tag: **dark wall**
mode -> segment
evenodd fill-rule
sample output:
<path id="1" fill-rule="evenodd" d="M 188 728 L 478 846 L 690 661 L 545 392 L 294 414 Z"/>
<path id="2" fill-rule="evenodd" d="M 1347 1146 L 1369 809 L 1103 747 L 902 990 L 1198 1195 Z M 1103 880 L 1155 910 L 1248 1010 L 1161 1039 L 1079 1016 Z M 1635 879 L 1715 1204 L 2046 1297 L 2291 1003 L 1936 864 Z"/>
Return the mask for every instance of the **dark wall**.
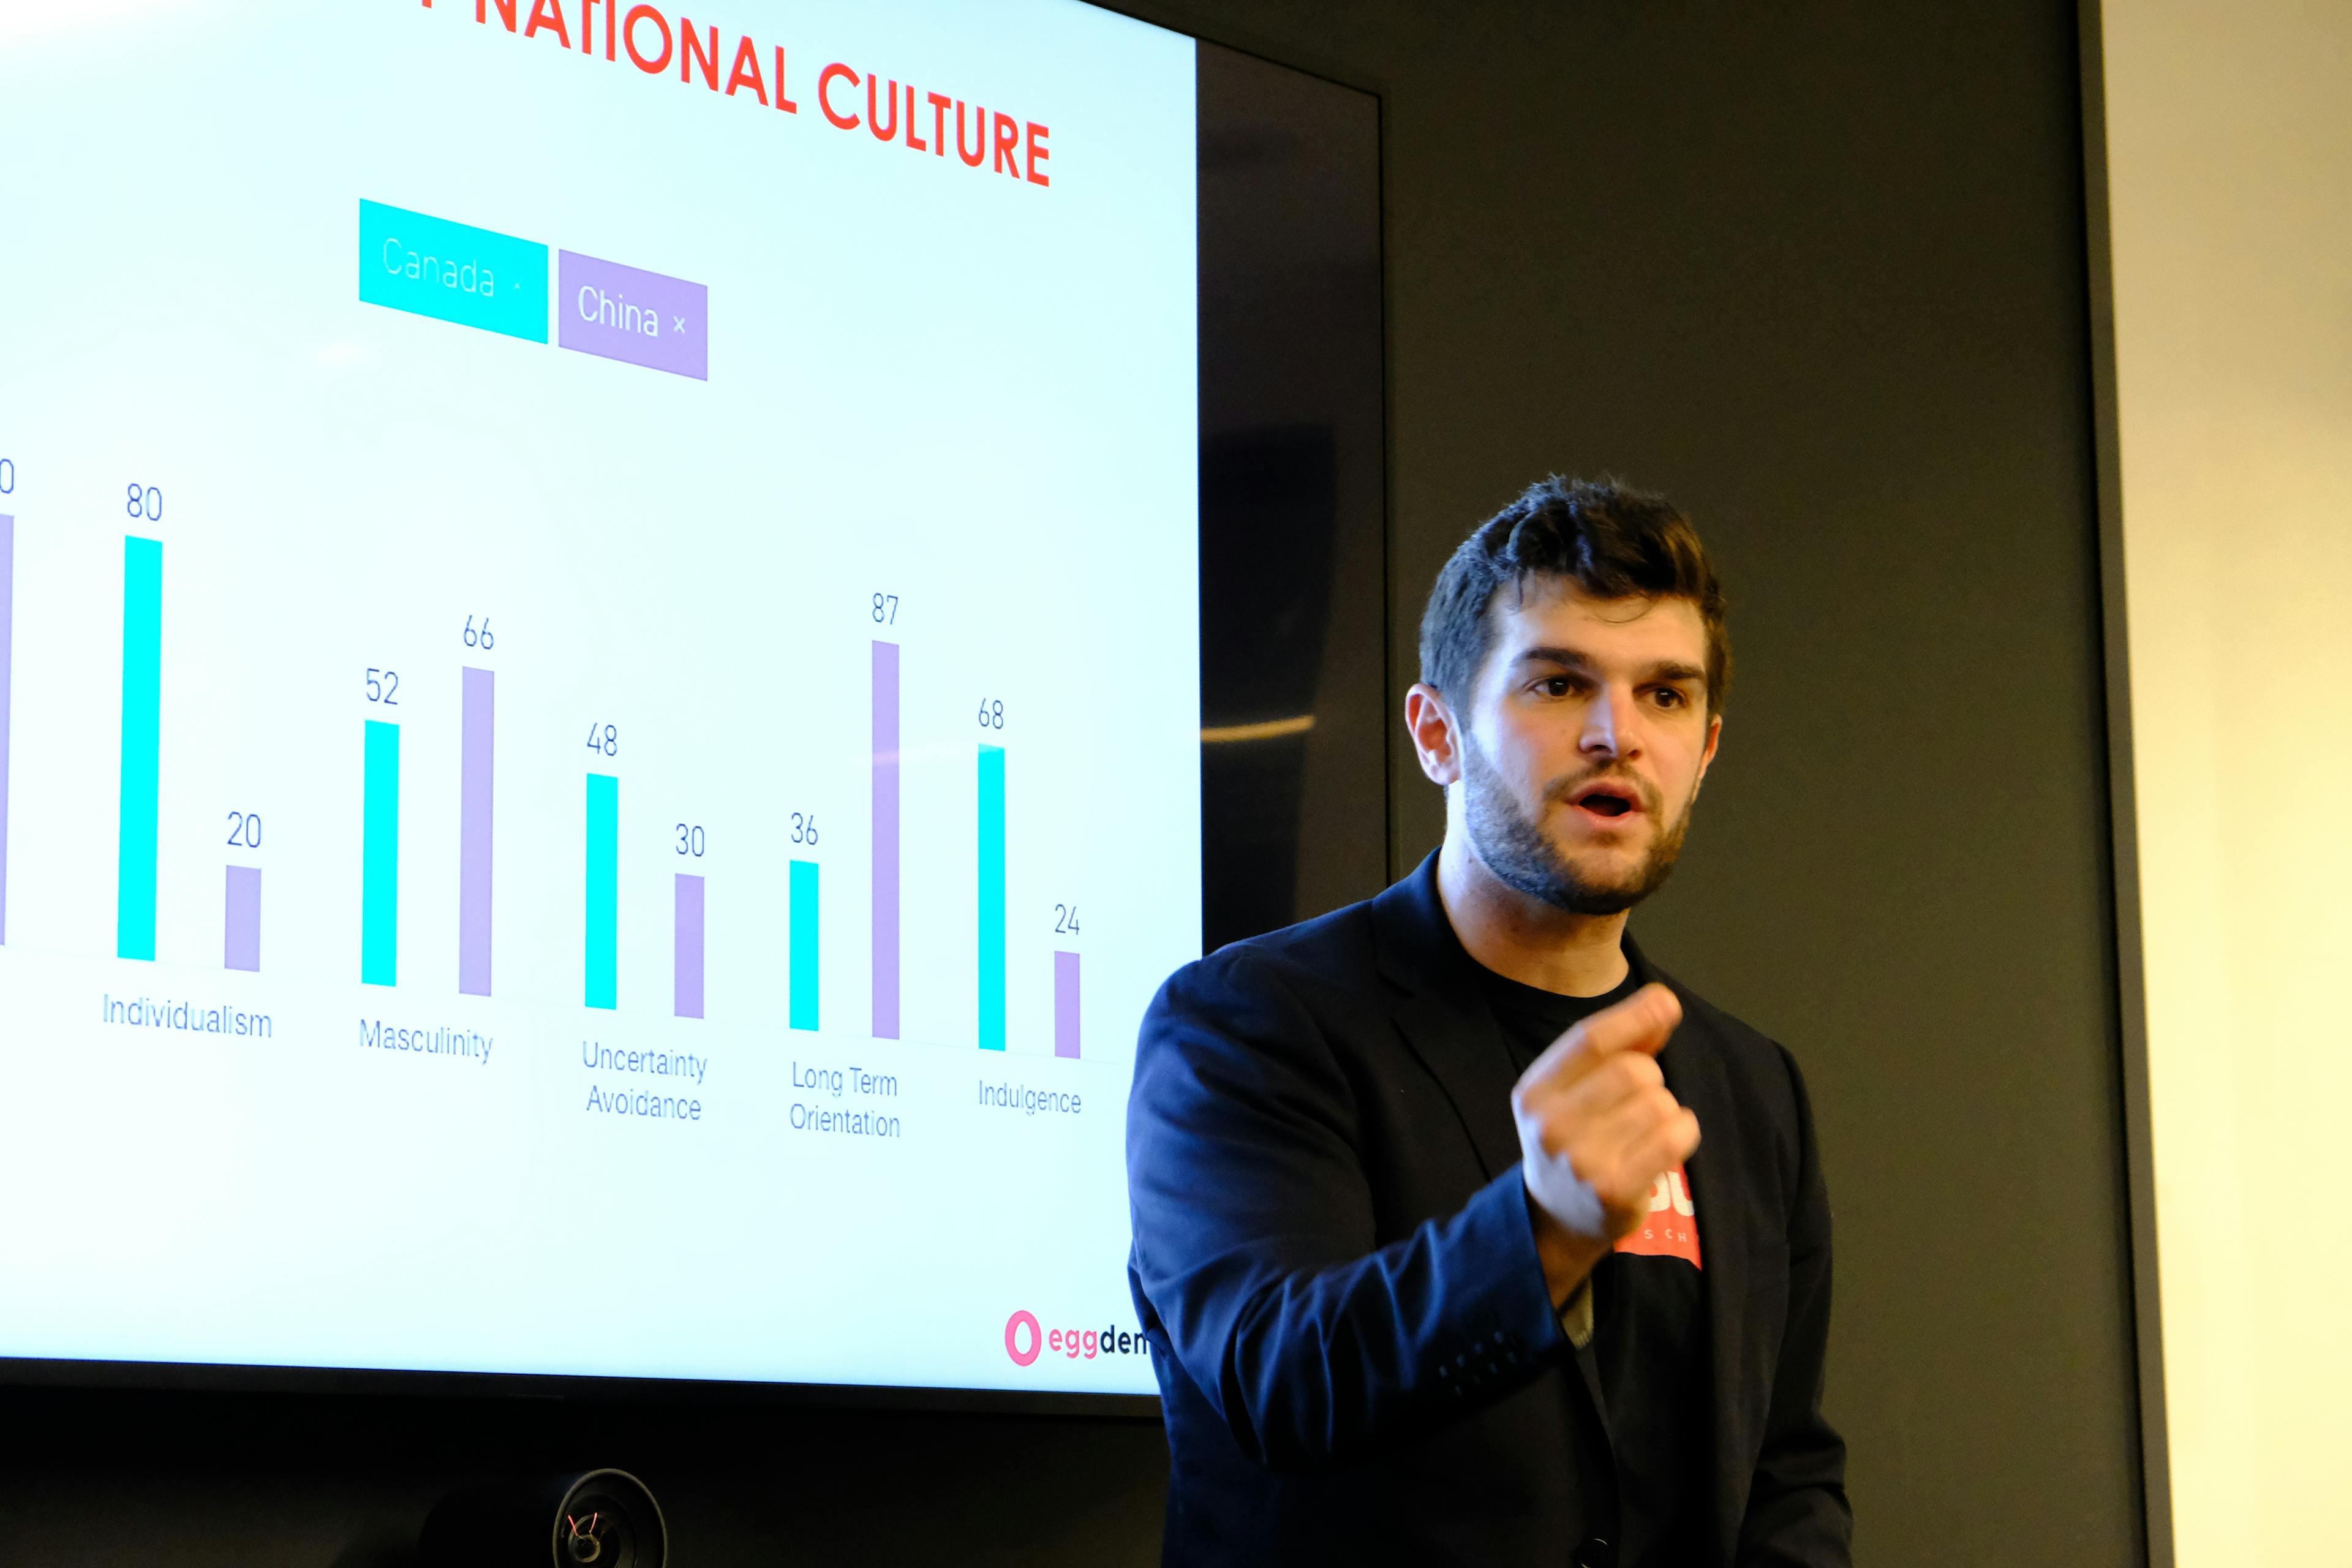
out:
<path id="1" fill-rule="evenodd" d="M 1831 1406 L 1853 1442 L 1852 1478 L 1864 1561 L 2103 1564 L 2138 1558 L 2102 784 L 2092 470 L 2073 8 L 2016 0 L 1767 7 L 1553 0 L 1135 0 L 1125 8 L 1382 95 L 1394 680 L 1407 681 L 1421 590 L 1462 531 L 1539 472 L 1609 469 L 1676 497 L 1719 552 L 1733 590 L 1740 673 L 1720 763 L 1682 873 L 1639 928 L 1669 967 L 1796 1048 L 1812 1083 L 1840 1229 Z M 687 1562 L 1150 1562 L 1165 1455 L 1151 1427 L 1109 1423 L 669 1412 L 472 1412 L 457 1424 L 396 1405 L 93 1399 L 0 1394 L 0 1531 L 20 1531 L 11 1561 L 360 1563 L 413 1525 L 442 1480 L 490 1456 L 641 1464 L 664 1494 Z M 1400 742 L 1391 756 L 1397 868 L 1435 840 L 1439 808 Z"/>

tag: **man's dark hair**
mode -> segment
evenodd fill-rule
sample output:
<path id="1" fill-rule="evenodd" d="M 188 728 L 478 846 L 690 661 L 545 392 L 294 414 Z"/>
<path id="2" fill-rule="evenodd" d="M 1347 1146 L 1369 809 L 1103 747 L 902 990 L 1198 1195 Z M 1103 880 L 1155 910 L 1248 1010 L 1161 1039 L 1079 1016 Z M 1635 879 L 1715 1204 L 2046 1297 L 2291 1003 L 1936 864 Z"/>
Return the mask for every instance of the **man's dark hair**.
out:
<path id="1" fill-rule="evenodd" d="M 1604 600 L 1679 598 L 1694 604 L 1706 631 L 1707 710 L 1711 716 L 1722 711 L 1731 673 L 1724 595 L 1703 546 L 1690 521 L 1664 498 L 1622 487 L 1613 480 L 1586 481 L 1555 475 L 1536 483 L 1470 534 L 1442 569 L 1424 612 L 1420 633 L 1421 678 L 1458 709 L 1467 700 L 1495 638 L 1492 603 L 1505 586 L 1522 595 L 1530 575 L 1561 576 L 1585 595 Z"/>

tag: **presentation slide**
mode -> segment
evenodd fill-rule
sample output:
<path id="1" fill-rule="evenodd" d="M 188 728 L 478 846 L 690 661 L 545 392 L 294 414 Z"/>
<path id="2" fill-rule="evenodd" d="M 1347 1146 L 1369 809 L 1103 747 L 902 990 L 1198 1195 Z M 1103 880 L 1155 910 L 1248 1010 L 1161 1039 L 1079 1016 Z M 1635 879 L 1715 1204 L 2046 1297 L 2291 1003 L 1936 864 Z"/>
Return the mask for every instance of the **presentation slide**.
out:
<path id="1" fill-rule="evenodd" d="M 96 0 L 0 6 L 0 1058 L 11 1115 L 0 1148 L 0 1356 L 1132 1393 L 1153 1388 L 1125 1284 L 1124 1112 L 1138 1019 L 1160 981 L 1201 944 L 1194 45 L 1072 0 L 722 0 L 705 10 L 604 0 Z"/>

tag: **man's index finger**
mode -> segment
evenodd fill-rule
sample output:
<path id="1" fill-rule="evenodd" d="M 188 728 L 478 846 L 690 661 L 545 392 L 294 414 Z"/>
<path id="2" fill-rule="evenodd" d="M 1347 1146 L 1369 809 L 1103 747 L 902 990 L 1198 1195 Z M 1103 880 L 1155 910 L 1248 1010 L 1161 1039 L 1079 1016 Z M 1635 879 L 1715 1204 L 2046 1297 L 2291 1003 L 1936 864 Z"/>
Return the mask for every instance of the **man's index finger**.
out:
<path id="1" fill-rule="evenodd" d="M 1624 1000 L 1592 1014 L 1561 1035 L 1520 1078 L 1521 1085 L 1530 1086 L 1550 1080 L 1570 1083 L 1610 1056 L 1631 1050 L 1654 1056 L 1665 1045 L 1681 1018 L 1680 1002 L 1667 987 L 1653 981 Z"/>

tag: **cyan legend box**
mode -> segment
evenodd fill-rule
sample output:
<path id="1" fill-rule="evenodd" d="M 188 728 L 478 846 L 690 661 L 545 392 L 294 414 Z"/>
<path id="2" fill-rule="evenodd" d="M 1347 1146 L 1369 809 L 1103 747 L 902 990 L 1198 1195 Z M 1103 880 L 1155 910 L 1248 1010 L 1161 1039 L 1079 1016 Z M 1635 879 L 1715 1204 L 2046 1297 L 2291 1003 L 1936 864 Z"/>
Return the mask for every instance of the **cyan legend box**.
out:
<path id="1" fill-rule="evenodd" d="M 362 199 L 360 204 L 359 296 L 362 301 L 541 343 L 548 342 L 548 247 L 525 239 Z"/>

